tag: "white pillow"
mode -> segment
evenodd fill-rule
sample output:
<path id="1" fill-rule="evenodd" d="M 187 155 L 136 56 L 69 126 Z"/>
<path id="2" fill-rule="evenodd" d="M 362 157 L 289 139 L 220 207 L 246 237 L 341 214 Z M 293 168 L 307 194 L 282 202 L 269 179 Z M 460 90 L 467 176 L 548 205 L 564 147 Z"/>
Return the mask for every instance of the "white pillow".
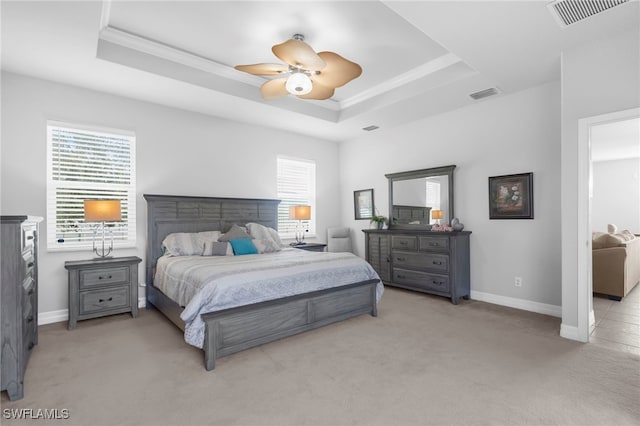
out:
<path id="1" fill-rule="evenodd" d="M 281 251 L 282 248 L 271 239 L 254 239 L 253 242 L 259 254 Z"/>
<path id="2" fill-rule="evenodd" d="M 174 233 L 167 235 L 163 241 L 164 252 L 173 256 L 199 256 L 203 255 L 206 241 L 217 241 L 220 235 L 220 231 L 203 231 L 205 232 L 193 233 Z"/>
<path id="3" fill-rule="evenodd" d="M 282 243 L 279 236 L 278 232 L 274 229 L 257 223 L 247 223 L 246 225 L 250 235 L 257 240 L 268 240 L 272 241 L 277 250 L 273 251 L 279 251 L 282 247 Z M 258 248 L 259 252 L 261 250 Z"/>

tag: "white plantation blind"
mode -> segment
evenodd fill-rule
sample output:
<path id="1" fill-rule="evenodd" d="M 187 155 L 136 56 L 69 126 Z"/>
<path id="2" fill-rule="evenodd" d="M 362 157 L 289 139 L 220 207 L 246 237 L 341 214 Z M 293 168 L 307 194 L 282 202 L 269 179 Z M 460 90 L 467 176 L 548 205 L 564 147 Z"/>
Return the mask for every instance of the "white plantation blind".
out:
<path id="1" fill-rule="evenodd" d="M 309 232 L 305 232 L 305 238 L 315 236 L 316 232 L 315 221 L 315 183 L 316 166 L 314 161 L 310 160 L 288 158 L 279 156 L 277 159 L 277 185 L 278 197 L 281 201 L 278 210 L 278 232 L 282 238 L 294 238 L 298 221 L 289 219 L 289 207 L 296 205 L 307 205 L 311 206 L 311 219 L 308 221 L 303 221 L 303 228 Z"/>
<path id="2" fill-rule="evenodd" d="M 121 200 L 122 222 L 107 223 L 109 233 L 113 234 L 114 247 L 128 247 L 135 246 L 136 238 L 135 196 L 136 192 L 135 177 L 135 135 L 131 132 L 101 129 L 49 121 L 47 127 L 47 244 L 49 250 L 64 249 L 91 249 L 94 231 L 99 224 L 84 222 L 83 201 L 89 199 L 117 199 Z"/>

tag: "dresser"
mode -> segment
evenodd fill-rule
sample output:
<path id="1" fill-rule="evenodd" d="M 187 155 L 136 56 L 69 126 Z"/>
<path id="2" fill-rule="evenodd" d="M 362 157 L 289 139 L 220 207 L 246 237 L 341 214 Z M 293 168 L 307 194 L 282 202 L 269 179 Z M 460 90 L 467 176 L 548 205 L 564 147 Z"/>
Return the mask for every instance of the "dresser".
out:
<path id="1" fill-rule="evenodd" d="M 1 216 L 1 246 L 0 250 L 1 288 L 1 334 L 2 346 L 0 358 L 2 390 L 6 390 L 10 400 L 23 399 L 24 391 L 23 379 L 30 354 L 38 340 L 37 318 L 38 312 L 38 226 L 42 218 L 30 216 Z"/>
<path id="2" fill-rule="evenodd" d="M 138 265 L 141 261 L 139 257 L 131 256 L 129 257 L 104 258 L 65 262 L 65 267 L 68 271 L 69 301 L 69 310 L 68 329 L 75 329 L 77 321 L 121 313 L 130 312 L 134 318 L 138 316 Z"/>
<path id="3" fill-rule="evenodd" d="M 434 232 L 423 230 L 386 230 L 368 229 L 363 231 L 365 235 L 365 251 L 366 259 L 380 276 L 384 284 L 447 297 L 451 299 L 452 304 L 458 304 L 459 298 L 468 299 L 470 294 L 470 272 L 469 231 L 455 232 Z"/>

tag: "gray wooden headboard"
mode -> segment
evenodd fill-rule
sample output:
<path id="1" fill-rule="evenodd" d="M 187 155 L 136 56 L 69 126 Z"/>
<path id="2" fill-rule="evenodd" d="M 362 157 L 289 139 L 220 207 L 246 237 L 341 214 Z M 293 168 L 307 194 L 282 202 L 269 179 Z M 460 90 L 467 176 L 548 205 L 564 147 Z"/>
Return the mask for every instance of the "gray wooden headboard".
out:
<path id="1" fill-rule="evenodd" d="M 243 225 L 250 222 L 259 223 L 272 228 L 277 229 L 278 206 L 281 200 L 269 199 L 227 198 L 160 195 L 143 194 L 147 204 L 147 247 L 146 270 L 145 276 L 147 285 L 152 284 L 154 270 L 157 260 L 162 254 L 161 244 L 168 234 L 178 232 L 195 232 L 219 230 L 225 232 L 234 224 Z"/>

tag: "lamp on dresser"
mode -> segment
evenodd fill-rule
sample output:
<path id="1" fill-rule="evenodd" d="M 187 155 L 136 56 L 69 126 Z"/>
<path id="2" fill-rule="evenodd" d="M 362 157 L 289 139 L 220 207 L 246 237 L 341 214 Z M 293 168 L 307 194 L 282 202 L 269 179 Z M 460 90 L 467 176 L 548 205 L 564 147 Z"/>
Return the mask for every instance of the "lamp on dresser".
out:
<path id="1" fill-rule="evenodd" d="M 84 221 L 87 223 L 101 223 L 102 233 L 101 251 L 96 246 L 96 235 L 98 230 L 98 226 L 94 227 L 93 246 L 93 250 L 96 255 L 101 258 L 107 258 L 113 249 L 113 233 L 111 232 L 111 237 L 108 249 L 105 246 L 107 222 L 117 222 L 121 221 L 121 201 L 114 199 L 102 199 L 98 200 L 84 200 Z"/>
<path id="2" fill-rule="evenodd" d="M 443 211 L 441 210 L 432 210 L 432 218 L 435 219 L 435 223 L 438 224 L 440 224 L 440 219 L 444 218 L 443 217 Z"/>
<path id="3" fill-rule="evenodd" d="M 295 236 L 296 240 L 292 245 L 301 245 L 305 244 L 304 239 L 304 231 L 302 227 L 302 220 L 310 220 L 311 216 L 311 206 L 305 205 L 297 205 L 289 207 L 289 218 L 298 221 L 296 228 Z"/>

